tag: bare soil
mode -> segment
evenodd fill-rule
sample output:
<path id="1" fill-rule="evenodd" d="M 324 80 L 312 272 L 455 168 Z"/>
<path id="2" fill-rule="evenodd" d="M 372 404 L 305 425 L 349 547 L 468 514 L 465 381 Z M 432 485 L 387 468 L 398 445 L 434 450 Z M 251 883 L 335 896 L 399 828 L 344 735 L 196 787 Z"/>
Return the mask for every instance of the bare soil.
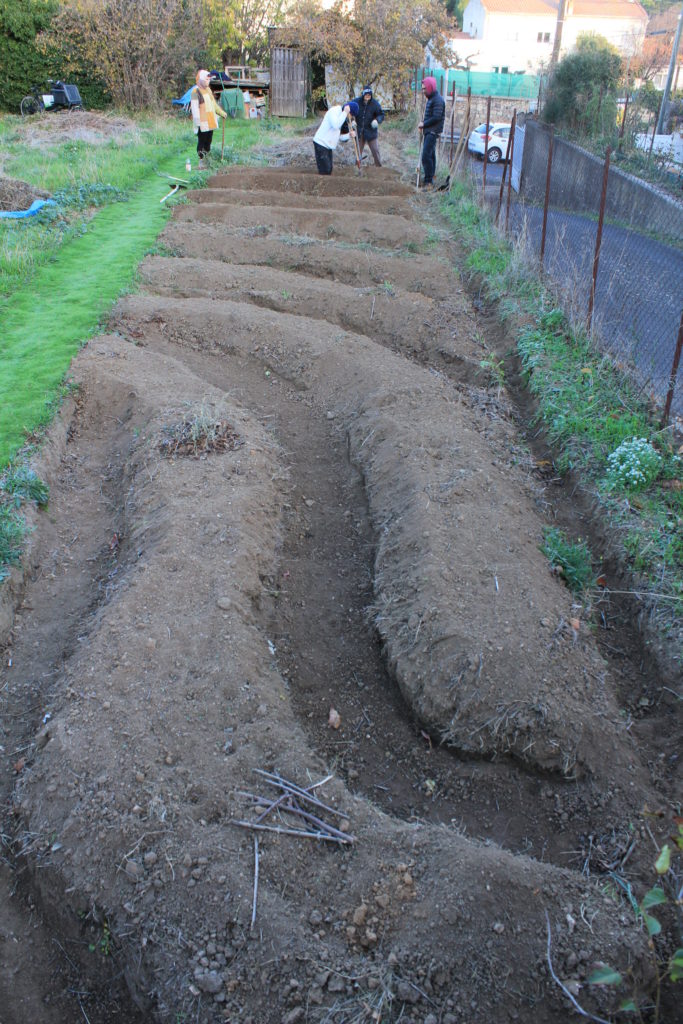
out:
<path id="1" fill-rule="evenodd" d="M 3 1021 L 344 1022 L 565 1022 L 573 1013 L 550 968 L 591 1013 L 609 1014 L 614 995 L 585 984 L 596 962 L 628 969 L 630 990 L 652 985 L 652 967 L 644 935 L 614 887 L 613 871 L 644 892 L 675 802 L 678 739 L 661 679 L 644 656 L 632 623 L 609 619 L 609 639 L 552 573 L 539 548 L 544 524 L 581 513 L 533 452 L 516 401 L 480 372 L 483 355 L 501 344 L 454 272 L 452 252 L 426 198 L 411 196 L 398 171 L 336 167 L 331 179 L 287 168 L 228 172 L 176 210 L 159 250 L 141 266 L 142 292 L 119 302 L 106 333 L 92 340 L 73 363 L 78 399 L 65 407 L 37 466 L 52 486 L 49 509 L 37 515 L 30 550 L 7 590 L 17 607 L 2 663 L 6 886 L 12 893 L 0 918 L 0 992 Z M 354 839 L 352 843 L 289 834 L 304 823 L 280 806 L 263 770 L 315 791 L 319 817 Z M 400 171 L 400 141 L 384 147 Z M 654 696 L 634 712 L 634 691 Z"/>
<path id="2" fill-rule="evenodd" d="M 408 203 L 402 196 L 386 195 L 357 196 L 352 194 L 347 196 L 339 196 L 308 194 L 300 193 L 302 206 L 309 210 L 342 210 L 406 215 L 409 208 Z M 241 206 L 266 205 L 273 207 L 292 207 L 292 195 L 283 192 L 267 190 L 256 190 L 250 191 L 228 188 L 216 188 L 208 187 L 197 192 L 194 202 L 236 204 Z"/>

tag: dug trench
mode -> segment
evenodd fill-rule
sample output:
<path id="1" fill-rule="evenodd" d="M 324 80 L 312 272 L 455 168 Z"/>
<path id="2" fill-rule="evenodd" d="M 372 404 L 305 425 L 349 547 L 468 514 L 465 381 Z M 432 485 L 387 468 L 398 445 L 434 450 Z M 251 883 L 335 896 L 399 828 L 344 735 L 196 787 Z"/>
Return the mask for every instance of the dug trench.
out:
<path id="1" fill-rule="evenodd" d="M 318 1021 L 565 1021 L 568 1004 L 549 967 L 593 1010 L 607 1013 L 610 995 L 584 985 L 596 961 L 630 969 L 633 986 L 647 985 L 651 972 L 644 938 L 629 912 L 600 885 L 608 871 L 628 868 L 637 882 L 646 877 L 653 851 L 646 827 L 629 828 L 644 807 L 667 806 L 667 778 L 650 776 L 636 730 L 627 728 L 611 669 L 563 588 L 538 552 L 544 510 L 543 489 L 503 398 L 488 393 L 475 373 L 480 350 L 471 309 L 448 266 L 431 255 L 420 211 L 391 173 L 351 180 L 343 171 L 324 183 L 313 174 L 259 170 L 247 192 L 279 192 L 278 208 L 233 194 L 246 180 L 234 174 L 213 180 L 211 200 L 180 206 L 162 241 L 174 256 L 150 258 L 141 269 L 145 293 L 120 302 L 107 335 L 92 340 L 73 366 L 81 397 L 53 470 L 50 514 L 73 562 L 60 558 L 49 528 L 39 520 L 32 557 L 35 565 L 4 670 L 14 701 L 31 703 L 32 742 L 10 739 L 17 776 L 11 827 L 24 889 L 84 979 L 75 989 L 89 1020 Z M 352 844 L 235 827 L 235 819 L 257 823 L 244 792 L 267 799 L 264 769 L 307 788 L 332 775 L 316 792 Z M 345 197 L 368 185 L 363 214 L 334 207 L 335 188 Z M 302 820 L 283 812 L 259 822 L 298 829 Z M 101 508 L 97 495 L 104 470 L 116 481 Z M 300 204 L 307 188 L 327 201 L 311 212 Z M 51 1020 L 68 1019 L 66 982 Z"/>

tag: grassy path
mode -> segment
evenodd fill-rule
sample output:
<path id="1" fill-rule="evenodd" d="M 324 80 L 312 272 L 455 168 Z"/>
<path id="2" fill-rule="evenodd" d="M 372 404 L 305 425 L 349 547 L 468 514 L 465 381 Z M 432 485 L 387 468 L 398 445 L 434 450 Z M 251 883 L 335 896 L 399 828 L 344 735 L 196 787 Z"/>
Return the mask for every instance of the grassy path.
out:
<path id="1" fill-rule="evenodd" d="M 115 203 L 100 210 L 89 223 L 84 234 L 66 243 L 50 262 L 38 268 L 27 285 L 2 303 L 2 334 L 0 341 L 0 471 L 33 430 L 49 422 L 71 359 L 81 346 L 96 330 L 118 296 L 133 284 L 138 264 L 155 240 L 171 212 L 158 201 L 169 189 L 156 173 L 140 185 L 125 203 Z M 178 175 L 182 167 L 177 154 L 160 162 L 159 170 Z"/>

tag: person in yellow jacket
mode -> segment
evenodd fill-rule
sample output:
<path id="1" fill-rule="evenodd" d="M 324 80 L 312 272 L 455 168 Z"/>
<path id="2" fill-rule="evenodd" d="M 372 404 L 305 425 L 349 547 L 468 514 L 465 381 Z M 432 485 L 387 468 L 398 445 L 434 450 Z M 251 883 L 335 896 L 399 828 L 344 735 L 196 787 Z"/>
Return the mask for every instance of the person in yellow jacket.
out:
<path id="1" fill-rule="evenodd" d="M 206 70 L 198 70 L 196 77 L 196 86 L 192 91 L 190 104 L 195 133 L 197 134 L 197 149 L 200 169 L 205 169 L 207 156 L 210 151 L 213 132 L 218 126 L 217 117 L 227 118 L 227 114 L 216 102 L 210 87 L 210 73 Z"/>

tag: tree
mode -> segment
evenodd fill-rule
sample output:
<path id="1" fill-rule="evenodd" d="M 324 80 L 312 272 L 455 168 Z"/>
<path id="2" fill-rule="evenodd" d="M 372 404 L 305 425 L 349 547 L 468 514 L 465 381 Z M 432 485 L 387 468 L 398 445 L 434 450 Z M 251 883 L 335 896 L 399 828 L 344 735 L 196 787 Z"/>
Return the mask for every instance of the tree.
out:
<path id="1" fill-rule="evenodd" d="M 310 57 L 334 65 L 351 96 L 359 85 L 381 86 L 393 94 L 397 107 L 406 98 L 413 69 L 423 63 L 427 43 L 435 58 L 448 62 L 452 55 L 447 50 L 447 38 L 453 24 L 441 0 L 413 0 L 409 4 L 402 0 L 353 0 L 352 4 L 339 0 L 328 10 L 323 9 L 319 0 L 305 0 L 292 14 L 278 34 L 278 41 L 286 45 L 296 45 Z"/>
<path id="2" fill-rule="evenodd" d="M 544 119 L 549 122 L 589 134 L 602 134 L 605 128 L 612 129 L 616 122 L 616 93 L 622 74 L 622 59 L 618 50 L 602 36 L 585 34 L 579 36 L 575 50 L 565 56 L 556 66 L 552 75 L 544 111 Z"/>
<path id="3" fill-rule="evenodd" d="M 464 12 L 469 0 L 442 0 L 449 15 L 453 17 L 456 20 L 458 27 L 462 29 L 464 21 Z"/>
<path id="4" fill-rule="evenodd" d="M 212 67 L 222 63 L 245 64 L 249 62 L 264 63 L 268 58 L 268 27 L 278 25 L 282 22 L 289 0 L 203 0 L 208 46 Z"/>
<path id="5" fill-rule="evenodd" d="M 65 0 L 42 38 L 43 45 L 59 50 L 70 73 L 89 69 L 105 81 L 114 103 L 134 109 L 150 107 L 185 89 L 195 70 L 205 62 L 206 50 L 202 0 Z"/>
<path id="6" fill-rule="evenodd" d="M 17 112 L 22 98 L 34 84 L 42 83 L 47 77 L 55 72 L 51 61 L 46 62 L 45 55 L 41 54 L 36 44 L 36 36 L 47 27 L 57 8 L 57 0 L 0 0 L 0 66 L 3 70 L 0 79 L 0 107 Z"/>

